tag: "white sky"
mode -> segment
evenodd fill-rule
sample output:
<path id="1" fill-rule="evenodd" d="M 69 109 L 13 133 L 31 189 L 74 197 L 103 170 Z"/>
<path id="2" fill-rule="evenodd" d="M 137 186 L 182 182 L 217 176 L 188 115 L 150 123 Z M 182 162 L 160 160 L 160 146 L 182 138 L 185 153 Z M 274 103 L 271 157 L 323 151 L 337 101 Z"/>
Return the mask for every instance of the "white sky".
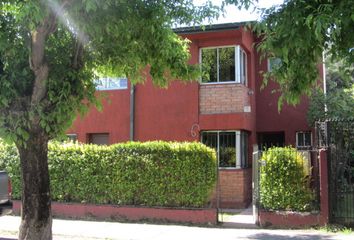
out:
<path id="1" fill-rule="evenodd" d="M 245 10 L 240 10 L 235 6 L 227 6 L 225 16 L 221 16 L 218 20 L 214 20 L 212 23 L 216 24 L 217 23 L 223 23 L 238 22 L 255 20 L 260 19 L 260 14 L 255 12 L 251 12 L 252 10 L 247 11 Z M 260 8 L 266 8 L 270 7 L 273 5 L 283 4 L 283 0 L 259 0 L 256 6 Z M 205 2 L 205 0 L 194 0 L 195 5 L 199 5 Z M 221 5 L 222 1 L 223 0 L 212 0 L 212 2 L 216 5 Z"/>

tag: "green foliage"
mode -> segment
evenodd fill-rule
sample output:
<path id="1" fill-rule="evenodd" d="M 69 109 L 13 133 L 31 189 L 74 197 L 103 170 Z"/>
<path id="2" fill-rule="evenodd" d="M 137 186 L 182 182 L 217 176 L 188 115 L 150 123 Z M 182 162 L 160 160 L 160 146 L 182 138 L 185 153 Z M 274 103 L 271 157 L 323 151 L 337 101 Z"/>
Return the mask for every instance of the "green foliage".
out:
<path id="1" fill-rule="evenodd" d="M 348 234 L 352 234 L 353 232 L 353 228 L 348 227 L 338 224 L 330 224 L 323 226 L 316 228 L 316 230 L 319 230 L 328 233 L 335 233 Z"/>
<path id="2" fill-rule="evenodd" d="M 348 69 L 344 70 L 344 71 L 348 73 L 343 74 L 343 66 L 343 62 L 340 61 L 333 63 L 331 59 L 327 57 L 326 62 L 327 69 L 326 80 L 326 94 L 324 94 L 323 89 L 318 89 L 316 88 L 311 96 L 309 108 L 307 116 L 309 124 L 314 127 L 315 122 L 320 120 L 324 121 L 326 119 L 350 119 L 354 118 L 354 72 L 353 68 Z"/>
<path id="3" fill-rule="evenodd" d="M 82 145 L 70 143 L 64 144 L 54 142 L 49 144 L 48 158 L 51 183 L 51 192 L 53 201 L 74 202 L 82 202 L 102 204 L 120 204 L 156 206 L 191 207 L 204 207 L 208 202 L 216 177 L 216 157 L 214 151 L 199 143 L 151 142 L 141 143 L 133 142 L 108 146 Z M 0 143 L 0 169 L 6 168 L 12 178 L 13 186 L 13 198 L 20 199 L 20 186 L 19 159 L 15 145 Z"/>
<path id="4" fill-rule="evenodd" d="M 261 160 L 260 171 L 260 203 L 263 208 L 271 210 L 282 210 L 305 211 L 311 209 L 311 204 L 313 199 L 313 195 L 309 187 L 308 177 L 306 172 L 303 156 L 296 149 L 289 147 L 274 147 L 263 152 Z"/>
<path id="5" fill-rule="evenodd" d="M 228 4 L 235 4 L 240 7 L 250 8 L 262 12 L 262 20 L 258 23 L 254 24 L 254 29 L 261 39 L 258 49 L 262 52 L 264 58 L 273 57 L 277 57 L 282 60 L 282 64 L 280 68 L 276 69 L 270 73 L 264 73 L 265 83 L 271 79 L 279 83 L 280 87 L 281 96 L 279 100 L 279 107 L 281 107 L 284 101 L 293 104 L 298 103 L 301 95 L 306 94 L 310 95 L 313 87 L 319 78 L 318 68 L 318 64 L 322 63 L 322 53 L 327 50 L 334 59 L 342 59 L 348 69 L 354 62 L 354 52 L 353 48 L 354 36 L 354 5 L 351 0 L 333 1 L 315 1 L 293 0 L 285 0 L 284 3 L 267 9 L 260 9 L 255 6 L 256 0 L 224 0 Z"/>
<path id="6" fill-rule="evenodd" d="M 177 79 L 186 81 L 197 80 L 200 73 L 199 67 L 187 64 L 190 57 L 188 50 L 189 42 L 179 37 L 171 28 L 174 24 L 200 24 L 204 18 L 217 17 L 219 9 L 207 1 L 203 6 L 195 6 L 191 0 L 157 1 L 131 0 L 114 1 L 110 0 L 102 1 L 91 0 L 69 1 L 30 1 L 8 0 L 0 2 L 0 135 L 10 141 L 15 142 L 18 146 L 24 145 L 32 132 L 43 130 L 50 140 L 63 133 L 72 123 L 78 112 L 83 113 L 90 104 L 99 105 L 96 99 L 94 80 L 99 75 L 127 76 L 134 83 L 143 81 L 150 76 L 156 85 L 166 87 L 170 81 Z"/>
<path id="7" fill-rule="evenodd" d="M 190 57 L 188 50 L 189 42 L 180 38 L 171 28 L 173 24 L 183 24 L 200 23 L 203 19 L 216 16 L 218 11 L 209 1 L 203 6 L 195 6 L 191 0 L 154 1 L 136 0 L 77 0 L 73 1 L 63 0 L 2 0 L 0 4 L 0 136 L 8 142 L 14 142 L 20 150 L 28 150 L 33 154 L 21 155 L 21 163 L 27 163 L 34 160 L 27 156 L 41 156 L 40 169 L 45 169 L 46 159 L 41 153 L 45 152 L 48 141 L 62 134 L 70 127 L 78 112 L 83 113 L 93 104 L 99 107 L 99 102 L 96 98 L 94 80 L 100 75 L 126 76 L 134 83 L 140 82 L 150 77 L 155 85 L 166 87 L 170 81 L 177 79 L 187 81 L 196 80 L 200 72 L 199 67 L 187 64 Z M 50 228 L 51 217 L 49 209 L 28 208 L 24 207 L 23 219 L 33 215 L 30 211 L 46 213 L 39 219 L 33 219 L 34 225 L 22 225 L 20 237 L 32 231 L 45 238 L 50 238 L 51 234 L 47 229 L 43 232 L 42 227 L 47 223 Z M 48 201 L 48 191 L 46 182 L 37 188 L 32 181 L 23 181 L 25 200 L 24 205 L 37 206 L 34 201 Z M 47 181 L 46 171 L 39 172 L 22 164 L 23 176 L 38 176 Z M 78 166 L 73 167 L 78 175 L 84 168 L 83 162 L 87 161 L 96 165 L 90 157 L 78 162 Z M 134 199 L 136 192 L 127 192 L 128 196 L 122 200 L 135 203 L 140 201 Z M 74 199 L 83 195 L 83 186 L 77 186 L 79 196 L 68 196 Z M 104 189 L 91 187 L 92 193 L 103 193 Z M 31 148 L 36 140 L 40 143 L 37 149 Z M 141 204 L 150 203 L 149 199 L 143 199 Z M 104 166 L 108 164 L 104 161 L 98 165 Z M 98 169 L 91 171 L 95 177 Z M 163 199 L 168 205 L 170 200 Z M 57 194 L 55 187 L 52 193 Z M 124 181 L 119 177 L 117 181 Z M 65 197 L 65 192 L 61 194 Z"/>
<path id="8" fill-rule="evenodd" d="M 21 186 L 20 171 L 20 160 L 18 154 L 17 148 L 12 144 L 5 144 L 0 138 L 0 169 L 2 170 L 6 170 L 8 174 L 11 179 L 12 186 Z M 18 198 L 19 198 L 20 194 L 21 194 L 20 189 L 13 189 L 13 197 Z"/>

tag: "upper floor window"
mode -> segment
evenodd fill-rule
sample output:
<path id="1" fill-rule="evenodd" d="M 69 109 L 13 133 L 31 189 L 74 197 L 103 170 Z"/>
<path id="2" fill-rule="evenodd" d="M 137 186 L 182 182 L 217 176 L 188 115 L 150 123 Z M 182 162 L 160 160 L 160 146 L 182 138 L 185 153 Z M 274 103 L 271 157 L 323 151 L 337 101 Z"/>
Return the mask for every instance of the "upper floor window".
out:
<path id="1" fill-rule="evenodd" d="M 206 48 L 200 49 L 200 54 L 202 69 L 202 83 L 217 83 L 234 82 L 243 84 L 247 85 L 247 55 L 245 51 L 239 46 L 234 46 L 230 47 Z"/>
<path id="2" fill-rule="evenodd" d="M 274 57 L 270 57 L 272 58 L 268 58 L 268 72 L 272 72 L 274 70 L 272 69 L 277 69 L 281 67 L 282 63 L 282 60 L 280 58 Z"/>
<path id="3" fill-rule="evenodd" d="M 310 131 L 305 131 L 307 132 L 296 132 L 296 147 L 299 148 L 310 148 L 312 144 L 312 135 Z"/>
<path id="4" fill-rule="evenodd" d="M 112 90 L 123 89 L 127 89 L 128 87 L 128 83 L 127 78 L 116 78 L 106 77 L 104 78 L 100 78 L 96 80 L 95 81 L 96 86 L 96 90 Z"/>

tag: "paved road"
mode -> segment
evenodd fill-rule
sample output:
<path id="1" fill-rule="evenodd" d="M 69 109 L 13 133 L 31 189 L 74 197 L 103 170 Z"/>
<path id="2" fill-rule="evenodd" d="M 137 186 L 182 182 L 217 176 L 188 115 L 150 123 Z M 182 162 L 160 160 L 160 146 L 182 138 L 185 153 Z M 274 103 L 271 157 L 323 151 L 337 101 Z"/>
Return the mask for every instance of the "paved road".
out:
<path id="1" fill-rule="evenodd" d="M 97 222 L 92 221 L 64 220 L 55 219 L 53 222 L 53 232 L 55 240 L 80 240 L 84 239 L 89 240 L 107 239 L 126 240 L 200 240 L 242 240 L 246 239 L 259 240 L 340 240 L 354 240 L 354 234 L 347 235 L 335 234 L 328 234 L 323 232 L 310 230 L 274 230 L 252 229 L 234 229 L 218 227 L 197 227 L 173 225 L 163 225 L 136 223 Z M 20 221 L 20 217 L 10 216 L 0 217 L 0 240 L 12 240 L 16 238 Z"/>

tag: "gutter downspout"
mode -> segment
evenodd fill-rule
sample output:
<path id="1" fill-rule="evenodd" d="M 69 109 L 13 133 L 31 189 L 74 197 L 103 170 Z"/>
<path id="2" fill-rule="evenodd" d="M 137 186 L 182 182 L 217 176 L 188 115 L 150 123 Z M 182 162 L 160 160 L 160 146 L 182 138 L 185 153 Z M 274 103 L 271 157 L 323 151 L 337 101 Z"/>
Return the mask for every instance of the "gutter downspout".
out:
<path id="1" fill-rule="evenodd" d="M 135 121 L 135 87 L 132 83 L 131 85 L 130 92 L 130 141 L 134 141 L 134 137 L 135 127 L 134 125 Z"/>
<path id="2" fill-rule="evenodd" d="M 326 72 L 326 65 L 325 60 L 326 62 L 326 56 L 324 50 L 322 53 L 322 58 L 323 62 L 322 66 L 323 78 L 323 91 L 325 96 L 327 97 L 327 93 Z M 327 104 L 325 104 L 325 110 L 324 108 L 326 115 L 328 110 L 327 108 Z"/>

